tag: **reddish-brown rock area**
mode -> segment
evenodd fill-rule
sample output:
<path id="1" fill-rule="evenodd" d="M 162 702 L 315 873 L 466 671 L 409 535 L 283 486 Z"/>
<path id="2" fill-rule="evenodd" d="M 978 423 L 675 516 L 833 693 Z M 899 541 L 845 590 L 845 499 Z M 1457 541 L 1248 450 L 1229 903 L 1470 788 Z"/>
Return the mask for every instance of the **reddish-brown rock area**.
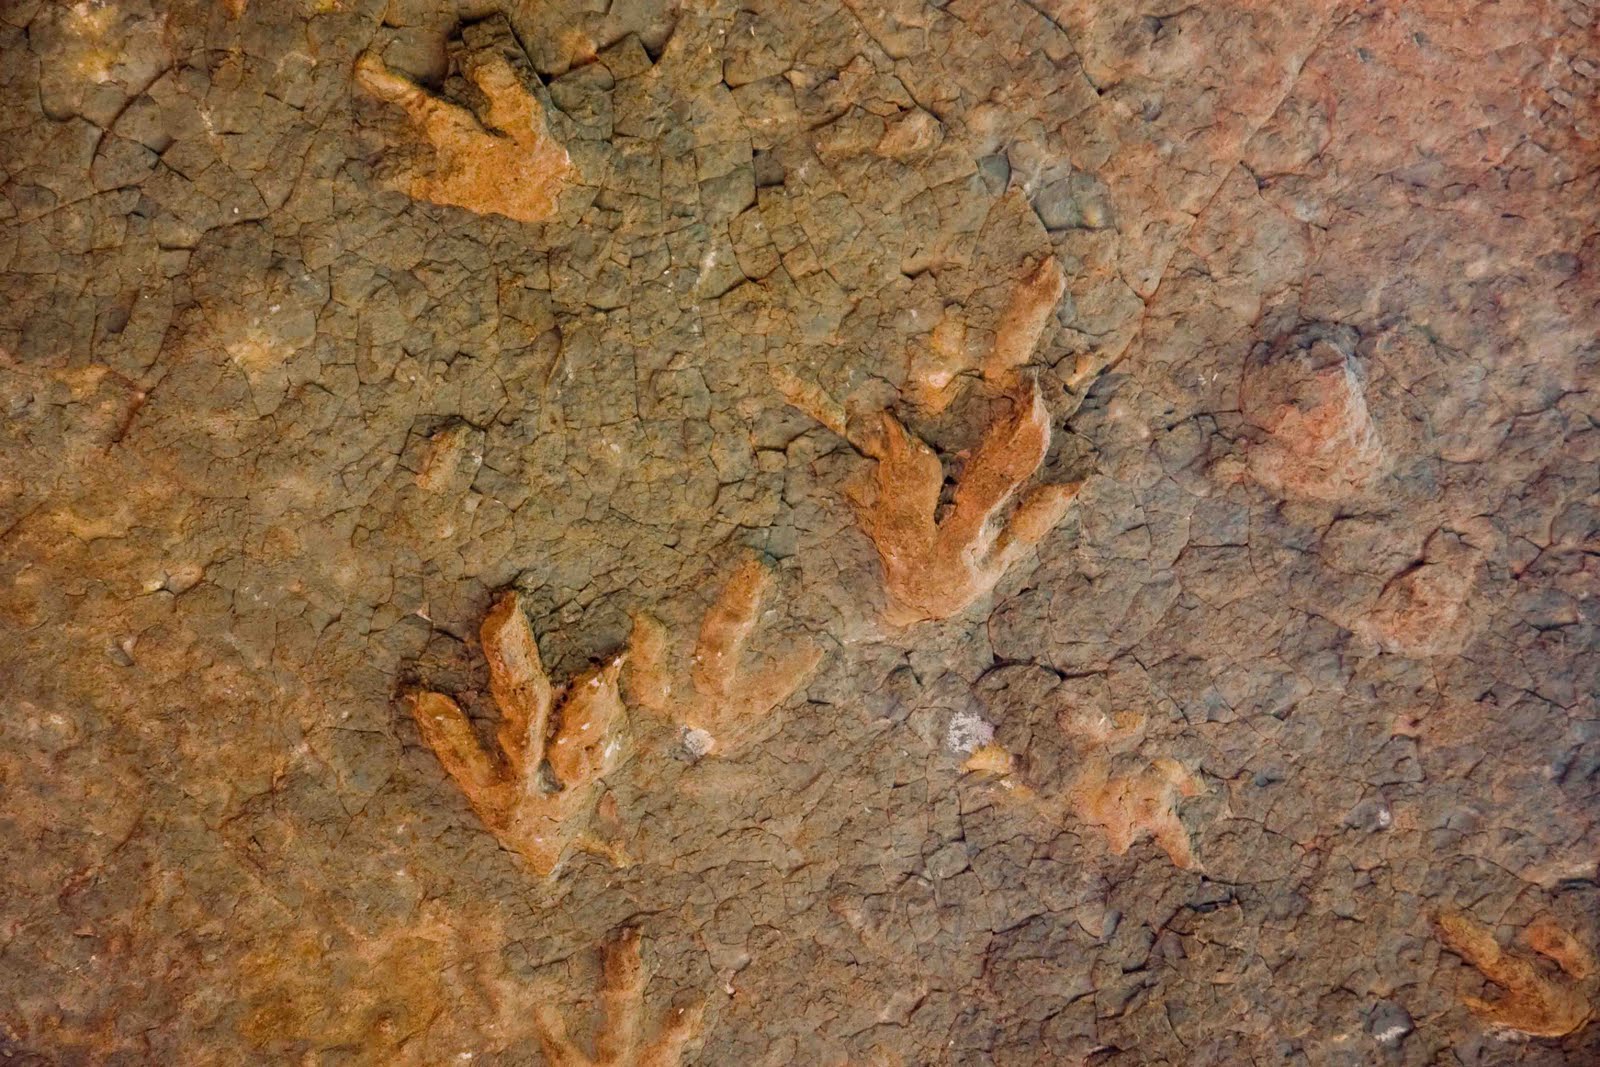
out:
<path id="1" fill-rule="evenodd" d="M 1055 0 L 3 0 L 0 37 L 0 1065 L 489 1065 L 649 1067 L 1592 1065 L 1600 1062 L 1600 426 L 1600 7 L 1591 0 L 1215 0 L 1166 8 Z"/>

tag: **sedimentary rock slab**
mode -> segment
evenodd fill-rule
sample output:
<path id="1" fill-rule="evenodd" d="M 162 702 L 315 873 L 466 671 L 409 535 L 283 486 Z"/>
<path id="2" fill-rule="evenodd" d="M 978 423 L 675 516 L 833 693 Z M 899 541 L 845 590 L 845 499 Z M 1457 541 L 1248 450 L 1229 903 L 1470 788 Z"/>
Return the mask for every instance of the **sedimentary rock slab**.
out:
<path id="1" fill-rule="evenodd" d="M 1058 0 L 586 2 L 13 0 L 0 6 L 0 893 L 0 1061 L 23 1064 L 675 1062 L 708 1065 L 1585 1065 L 1600 1061 L 1590 949 L 1600 934 L 1600 614 L 1600 321 L 1595 204 L 1600 202 L 1600 15 L 1587 0 L 1293 0 L 1143 7 Z"/>

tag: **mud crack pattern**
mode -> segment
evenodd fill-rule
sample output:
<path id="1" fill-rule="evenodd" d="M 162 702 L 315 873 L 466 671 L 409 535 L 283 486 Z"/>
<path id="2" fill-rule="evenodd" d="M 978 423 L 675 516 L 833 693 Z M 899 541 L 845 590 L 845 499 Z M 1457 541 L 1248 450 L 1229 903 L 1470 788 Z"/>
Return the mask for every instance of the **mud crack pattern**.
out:
<path id="1" fill-rule="evenodd" d="M 687 1064 L 1587 1064 L 1600 1056 L 1592 973 L 1600 841 L 1600 582 L 1598 11 L 1586 0 L 1218 3 L 1159 10 L 1047 0 L 472 3 L 441 0 L 15 0 L 0 7 L 0 841 L 0 1053 L 20 1064 L 612 1062 L 654 1051 Z M 582 827 L 547 880 L 497 838 L 420 729 L 407 697 L 445 693 L 479 770 L 512 765 L 480 623 L 509 596 L 552 685 L 607 667 L 647 617 L 670 659 L 692 660 L 697 641 L 731 662 L 715 726 L 696 721 L 695 667 L 674 668 L 667 712 L 641 715 L 623 667 L 609 729 L 628 742 L 602 775 L 585 770 Z M 1032 431 L 1005 493 L 1082 485 L 1034 524 L 989 511 L 960 551 L 1008 531 L 1029 544 L 909 626 L 849 488 L 878 471 L 839 431 L 864 414 L 919 445 L 918 523 L 947 524 L 990 432 L 1023 412 Z M 553 788 L 521 738 L 524 798 Z M 741 744 L 708 753 L 689 734 L 721 728 Z M 543 745 L 562 736 L 554 693 Z"/>

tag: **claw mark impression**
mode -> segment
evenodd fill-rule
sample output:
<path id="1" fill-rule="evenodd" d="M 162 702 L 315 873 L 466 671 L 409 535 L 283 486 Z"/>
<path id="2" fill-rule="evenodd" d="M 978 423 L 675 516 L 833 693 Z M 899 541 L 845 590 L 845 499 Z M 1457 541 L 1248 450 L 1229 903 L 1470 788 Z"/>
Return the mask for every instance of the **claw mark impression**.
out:
<path id="1" fill-rule="evenodd" d="M 434 165 L 429 173 L 412 173 L 402 178 L 401 187 L 414 198 L 484 214 L 498 214 L 523 222 L 539 222 L 555 214 L 557 197 L 572 169 L 569 155 L 548 133 L 541 107 L 503 55 L 482 52 L 471 60 L 465 73 L 489 101 L 481 120 L 467 109 L 427 93 L 411 81 L 391 71 L 378 55 L 363 53 L 356 65 L 356 80 L 369 94 L 403 108 L 434 150 Z"/>
<path id="2" fill-rule="evenodd" d="M 1563 980 L 1531 958 L 1503 950 L 1488 927 L 1459 912 L 1447 912 L 1440 915 L 1436 923 L 1441 942 L 1506 991 L 1498 1000 L 1490 1001 L 1466 995 L 1462 999 L 1470 1010 L 1491 1025 L 1538 1037 L 1559 1037 L 1576 1032 L 1586 1024 L 1592 1014 L 1589 1000 L 1578 984 L 1595 973 L 1595 958 L 1584 946 L 1547 916 L 1542 916 L 1525 928 L 1524 939 L 1534 951 L 1550 959 L 1569 979 Z"/>
<path id="3" fill-rule="evenodd" d="M 411 697 L 412 710 L 421 732 L 489 830 L 508 848 L 522 855 L 538 874 L 547 875 L 554 869 L 593 808 L 601 778 L 610 770 L 622 745 L 612 734 L 624 714 L 617 688 L 623 657 L 577 677 L 563 692 L 556 692 L 545 674 L 534 637 L 516 592 L 500 596 L 481 627 L 481 639 L 490 674 L 491 692 L 502 717 L 497 731 L 498 755 L 487 752 L 457 702 L 440 692 L 418 692 Z M 555 777 L 555 791 L 549 789 L 541 771 L 546 763 Z"/>
<path id="4" fill-rule="evenodd" d="M 985 379 L 1006 385 L 1012 395 L 1010 412 L 992 423 L 962 469 L 951 506 L 940 509 L 945 470 L 937 454 L 886 411 L 846 428 L 843 407 L 820 389 L 783 370 L 775 374 L 776 385 L 792 405 L 836 432 L 842 431 L 859 451 L 877 462 L 874 478 L 864 492 L 853 494 L 861 526 L 877 547 L 889 600 L 888 620 L 897 626 L 954 616 L 992 589 L 1006 572 L 1063 520 L 1080 484 L 1043 484 L 1028 491 L 1004 524 L 1001 513 L 1044 461 L 1051 442 L 1050 420 L 1037 381 L 1019 370 L 1033 350 L 1064 285 L 1056 260 L 1047 259 L 1023 282 L 999 324 L 995 344 L 983 367 Z M 933 360 L 925 365 L 913 361 L 907 393 L 917 405 L 936 412 L 948 403 L 962 341 L 949 336 L 949 321 L 935 331 Z"/>
<path id="5" fill-rule="evenodd" d="M 770 570 L 753 557 L 740 565 L 704 616 L 687 670 L 690 693 L 683 692 L 682 672 L 671 664 L 673 657 L 663 626 L 649 615 L 637 614 L 630 646 L 630 688 L 639 705 L 656 714 L 671 717 L 685 728 L 690 747 L 698 754 L 727 753 L 738 748 L 766 714 L 792 695 L 821 659 L 822 649 L 808 640 L 782 656 L 760 658 L 746 666 L 746 647 L 758 624 L 761 606 L 771 584 Z"/>
<path id="6" fill-rule="evenodd" d="M 1044 460 L 1050 441 L 1049 417 L 1036 382 L 1029 380 L 1014 397 L 1012 411 L 992 424 L 962 470 L 952 504 L 942 517 L 937 513 L 945 474 L 938 456 L 886 412 L 880 414 L 877 432 L 862 435 L 861 451 L 878 462 L 872 489 L 856 499 L 860 523 L 878 550 L 890 603 L 888 619 L 898 626 L 957 614 L 994 587 L 1006 571 L 1061 522 L 1080 485 L 1041 484 L 1026 494 L 1004 526 L 998 520 L 1005 506 Z"/>
<path id="7" fill-rule="evenodd" d="M 1032 354 L 1066 285 L 1058 260 L 1047 256 L 1020 282 L 998 324 L 992 347 L 981 368 L 984 379 L 997 384 L 1010 382 Z M 932 333 L 927 348 L 914 348 L 909 355 L 905 397 L 917 408 L 933 415 L 941 412 L 955 399 L 959 377 L 975 368 L 967 350 L 968 334 L 964 320 L 947 312 Z"/>
<path id="8" fill-rule="evenodd" d="M 703 1022 L 703 1006 L 674 1010 L 665 1017 L 652 1038 L 645 1035 L 643 994 L 648 975 L 642 966 L 638 930 L 624 929 L 613 936 L 604 947 L 603 975 L 600 998 L 604 1021 L 595 1041 L 596 1057 L 590 1058 L 568 1037 L 564 1020 L 555 1007 L 543 1002 L 535 1010 L 535 1024 L 544 1058 L 553 1067 L 678 1067 L 685 1048 L 699 1033 Z"/>

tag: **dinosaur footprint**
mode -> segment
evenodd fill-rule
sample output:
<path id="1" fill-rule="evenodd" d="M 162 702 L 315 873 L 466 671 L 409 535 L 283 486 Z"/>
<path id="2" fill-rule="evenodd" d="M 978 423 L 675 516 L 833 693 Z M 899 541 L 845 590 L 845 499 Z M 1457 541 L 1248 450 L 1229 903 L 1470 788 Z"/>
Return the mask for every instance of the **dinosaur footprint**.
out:
<path id="1" fill-rule="evenodd" d="M 994 588 L 1004 574 L 1064 519 L 1079 484 L 1041 484 L 1024 493 L 1006 522 L 1004 512 L 1047 457 L 1051 440 L 1050 417 L 1036 379 L 1022 369 L 1039 340 L 1064 287 L 1059 266 L 1053 258 L 1041 262 L 1021 283 L 997 326 L 994 343 L 981 368 L 984 380 L 1010 394 L 1010 411 L 993 422 L 961 469 L 951 505 L 940 508 L 945 475 L 940 457 L 886 410 L 857 419 L 817 384 L 804 381 L 784 367 L 774 372 L 774 382 L 792 406 L 843 436 L 877 466 L 864 488 L 851 493 L 860 525 L 878 550 L 888 602 L 887 621 L 898 626 L 955 616 Z M 949 404 L 957 378 L 969 371 L 962 323 L 949 319 L 937 328 L 929 352 L 912 355 L 905 394 L 914 407 L 936 414 Z"/>
<path id="2" fill-rule="evenodd" d="M 643 1030 L 644 1014 L 643 992 L 648 977 L 642 965 L 638 930 L 624 929 L 609 939 L 604 948 L 603 976 L 600 997 L 604 1021 L 595 1041 L 596 1057 L 590 1058 L 568 1036 L 562 1015 L 546 1002 L 535 1008 L 535 1025 L 545 1060 L 553 1067 L 678 1067 L 686 1045 L 698 1035 L 703 1021 L 703 1008 L 679 1009 L 663 1020 L 654 1036 L 647 1040 Z"/>
<path id="3" fill-rule="evenodd" d="M 1012 400 L 1012 411 L 992 424 L 962 470 L 952 504 L 942 517 L 937 513 L 945 474 L 938 456 L 887 412 L 880 413 L 878 426 L 859 435 L 859 449 L 878 463 L 869 492 L 854 494 L 859 522 L 878 550 L 889 600 L 888 622 L 902 625 L 954 616 L 995 587 L 1002 575 L 1062 521 L 1079 485 L 1047 484 L 1036 486 L 1024 496 L 1005 525 L 999 522 L 1002 511 L 1044 460 L 1051 439 L 1049 419 L 1036 380 L 1021 382 Z"/>
<path id="4" fill-rule="evenodd" d="M 746 647 L 758 624 L 761 605 L 771 587 L 771 572 L 756 558 L 743 561 L 704 616 L 686 671 L 682 671 L 681 650 L 671 649 L 662 624 L 646 614 L 636 614 L 630 646 L 630 691 L 644 710 L 676 720 L 684 729 L 686 742 L 695 754 L 729 754 L 748 741 L 765 716 L 797 690 L 821 659 L 823 650 L 808 640 L 784 655 L 760 657 L 747 664 Z"/>
<path id="5" fill-rule="evenodd" d="M 602 777 L 612 768 L 622 743 L 611 734 L 625 715 L 617 687 L 623 656 L 578 677 L 562 692 L 555 691 L 544 671 L 535 639 L 516 592 L 501 596 L 482 623 L 481 638 L 490 673 L 491 693 L 501 713 L 496 753 L 488 753 L 457 702 L 443 693 L 424 691 L 410 695 L 411 709 L 423 736 L 485 825 L 505 847 L 520 854 L 538 875 L 550 874 L 591 813 Z M 555 781 L 545 777 L 546 764 Z"/>
<path id="6" fill-rule="evenodd" d="M 1437 927 L 1441 942 L 1506 991 L 1498 1000 L 1490 1001 L 1465 995 L 1462 999 L 1470 1010 L 1491 1025 L 1538 1037 L 1561 1037 L 1581 1029 L 1591 1017 L 1591 1004 L 1579 984 L 1595 973 L 1595 957 L 1575 939 L 1546 915 L 1537 919 L 1524 931 L 1524 939 L 1533 950 L 1551 960 L 1571 980 L 1563 982 L 1525 955 L 1509 953 L 1499 945 L 1489 927 L 1459 912 L 1447 912 L 1438 916 Z"/>
<path id="7" fill-rule="evenodd" d="M 540 105 L 502 54 L 483 50 L 467 61 L 465 74 L 489 102 L 481 120 L 468 109 L 431 94 L 389 69 L 380 57 L 368 51 L 356 63 L 356 82 L 375 97 L 402 108 L 430 145 L 435 159 L 432 168 L 402 175 L 400 188 L 414 198 L 483 214 L 499 214 L 518 221 L 538 222 L 555 214 L 557 196 L 573 169 L 567 152 L 548 133 Z"/>

